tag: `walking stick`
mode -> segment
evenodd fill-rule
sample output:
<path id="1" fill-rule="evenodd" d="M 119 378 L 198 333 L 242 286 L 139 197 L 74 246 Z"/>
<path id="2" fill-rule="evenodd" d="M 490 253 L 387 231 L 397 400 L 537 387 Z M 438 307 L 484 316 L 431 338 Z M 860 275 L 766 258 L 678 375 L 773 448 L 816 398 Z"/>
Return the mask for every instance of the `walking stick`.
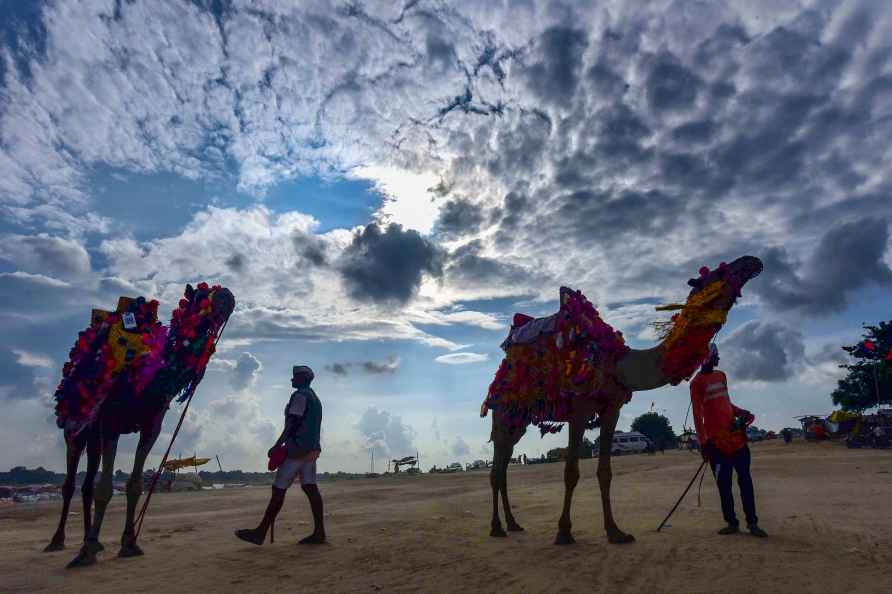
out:
<path id="1" fill-rule="evenodd" d="M 658 533 L 666 523 L 677 508 L 680 504 L 703 469 L 706 464 L 706 460 L 704 460 L 698 468 L 688 485 L 674 506 L 666 517 L 657 529 Z"/>

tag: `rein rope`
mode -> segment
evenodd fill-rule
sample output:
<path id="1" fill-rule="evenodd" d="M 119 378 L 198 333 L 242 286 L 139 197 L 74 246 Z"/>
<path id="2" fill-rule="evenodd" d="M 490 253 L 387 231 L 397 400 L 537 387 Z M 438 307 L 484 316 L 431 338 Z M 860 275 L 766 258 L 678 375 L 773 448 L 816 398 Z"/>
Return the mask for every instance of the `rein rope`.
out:
<path id="1" fill-rule="evenodd" d="M 161 461 L 152 478 L 148 492 L 136 520 L 136 525 L 135 538 L 139 537 L 148 506 L 158 480 L 166 463 L 175 440 L 181 427 L 200 379 L 193 379 L 187 388 L 189 394 L 177 425 L 167 449 Z M 214 343 L 214 351 L 216 350 L 216 346 L 222 336 L 229 318 L 226 319 Z"/>

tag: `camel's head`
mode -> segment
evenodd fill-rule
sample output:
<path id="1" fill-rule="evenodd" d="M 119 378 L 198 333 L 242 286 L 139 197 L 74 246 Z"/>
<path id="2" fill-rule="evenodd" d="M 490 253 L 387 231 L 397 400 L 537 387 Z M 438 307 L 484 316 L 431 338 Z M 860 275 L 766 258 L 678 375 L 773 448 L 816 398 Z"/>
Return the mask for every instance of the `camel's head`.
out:
<path id="1" fill-rule="evenodd" d="M 688 282 L 692 289 L 685 304 L 665 306 L 657 309 L 666 310 L 681 309 L 669 323 L 656 323 L 657 329 L 664 340 L 662 344 L 664 352 L 661 367 L 663 374 L 674 385 L 693 374 L 708 353 L 708 345 L 726 321 L 728 312 L 741 294 L 742 286 L 762 272 L 762 262 L 756 257 L 744 256 L 729 264 L 723 263 L 713 271 L 703 266 L 699 277 Z"/>
<path id="2" fill-rule="evenodd" d="M 743 256 L 728 264 L 723 262 L 715 270 L 710 270 L 706 267 L 701 268 L 699 278 L 689 280 L 688 283 L 692 288 L 687 300 L 688 304 L 697 301 L 700 307 L 728 312 L 740 296 L 742 288 L 747 282 L 761 273 L 763 266 L 761 260 L 752 256 Z"/>
<path id="3" fill-rule="evenodd" d="M 227 288 L 200 283 L 195 287 L 187 285 L 184 294 L 172 316 L 168 338 L 168 365 L 177 381 L 167 393 L 172 394 L 178 393 L 188 382 L 202 377 L 207 364 L 215 349 L 216 341 L 222 328 L 234 310 L 236 302 L 233 295 Z"/>
<path id="4" fill-rule="evenodd" d="M 217 334 L 235 309 L 235 298 L 229 289 L 216 285 L 211 287 L 204 283 L 199 283 L 194 289 L 191 284 L 186 286 L 184 297 L 180 301 L 178 309 L 173 316 L 192 328 L 197 335 L 211 336 Z"/>

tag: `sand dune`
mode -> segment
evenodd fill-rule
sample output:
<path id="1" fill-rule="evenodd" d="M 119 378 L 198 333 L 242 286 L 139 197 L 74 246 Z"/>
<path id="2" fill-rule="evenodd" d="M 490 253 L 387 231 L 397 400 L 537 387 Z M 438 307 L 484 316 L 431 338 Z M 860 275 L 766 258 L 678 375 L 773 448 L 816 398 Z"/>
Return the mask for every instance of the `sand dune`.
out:
<path id="1" fill-rule="evenodd" d="M 60 553 L 42 554 L 58 520 L 59 502 L 0 510 L 0 592 L 129 592 L 168 591 L 332 592 L 405 591 L 448 592 L 775 592 L 875 592 L 888 590 L 892 537 L 892 451 L 848 450 L 835 444 L 773 443 L 753 444 L 753 471 L 761 523 L 771 536 L 763 541 L 747 535 L 717 536 L 714 531 L 722 525 L 717 491 L 709 478 L 704 482 L 701 508 L 694 490 L 661 534 L 654 531 L 696 469 L 700 458 L 685 452 L 621 457 L 614 461 L 614 512 L 621 527 L 637 536 L 637 543 L 621 546 L 608 545 L 602 529 L 594 460 L 584 460 L 574 503 L 574 547 L 552 545 L 562 498 L 562 463 L 510 468 L 509 482 L 515 514 L 527 531 L 498 540 L 489 537 L 490 492 L 487 472 L 395 477 L 324 483 L 319 485 L 326 499 L 330 545 L 313 548 L 293 544 L 312 527 L 308 506 L 300 489 L 291 490 L 277 525 L 277 543 L 257 548 L 234 539 L 233 529 L 256 525 L 268 496 L 267 487 L 156 495 L 141 540 L 146 556 L 133 559 L 115 558 L 123 521 L 123 497 L 113 499 L 103 538 L 107 550 L 94 567 L 71 571 L 63 568 L 74 555 L 83 529 L 79 514 L 69 521 L 68 549 Z"/>

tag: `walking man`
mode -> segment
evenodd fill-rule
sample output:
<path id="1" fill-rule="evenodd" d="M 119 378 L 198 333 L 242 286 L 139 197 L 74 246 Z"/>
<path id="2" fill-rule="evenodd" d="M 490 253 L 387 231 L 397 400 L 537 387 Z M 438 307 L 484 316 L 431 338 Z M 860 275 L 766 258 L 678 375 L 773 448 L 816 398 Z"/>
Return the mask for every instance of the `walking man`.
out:
<path id="1" fill-rule="evenodd" d="M 295 389 L 285 409 L 285 428 L 267 455 L 272 458 L 277 449 L 283 446 L 287 447 L 287 458 L 278 468 L 272 488 L 272 495 L 263 519 L 257 528 L 239 530 L 235 533 L 238 538 L 259 545 L 264 542 L 267 530 L 271 530 L 271 542 L 274 522 L 283 504 L 286 492 L 296 478 L 300 478 L 301 487 L 309 500 L 314 520 L 314 532 L 298 542 L 302 544 L 322 544 L 326 539 L 323 520 L 323 501 L 316 482 L 316 461 L 321 452 L 320 438 L 322 414 L 322 404 L 310 385 L 315 375 L 308 366 L 295 366 L 293 370 L 292 385 Z"/>
<path id="2" fill-rule="evenodd" d="M 726 375 L 716 368 L 719 361 L 718 348 L 711 343 L 709 356 L 690 385 L 693 413 L 703 458 L 709 461 L 718 485 L 724 519 L 727 525 L 718 532 L 725 535 L 739 532 L 739 523 L 735 513 L 732 491 L 732 471 L 737 473 L 740 494 L 749 532 L 756 537 L 766 537 L 767 533 L 758 526 L 753 486 L 750 470 L 750 451 L 747 444 L 746 429 L 755 419 L 749 411 L 738 408 L 731 403 L 728 393 Z"/>

